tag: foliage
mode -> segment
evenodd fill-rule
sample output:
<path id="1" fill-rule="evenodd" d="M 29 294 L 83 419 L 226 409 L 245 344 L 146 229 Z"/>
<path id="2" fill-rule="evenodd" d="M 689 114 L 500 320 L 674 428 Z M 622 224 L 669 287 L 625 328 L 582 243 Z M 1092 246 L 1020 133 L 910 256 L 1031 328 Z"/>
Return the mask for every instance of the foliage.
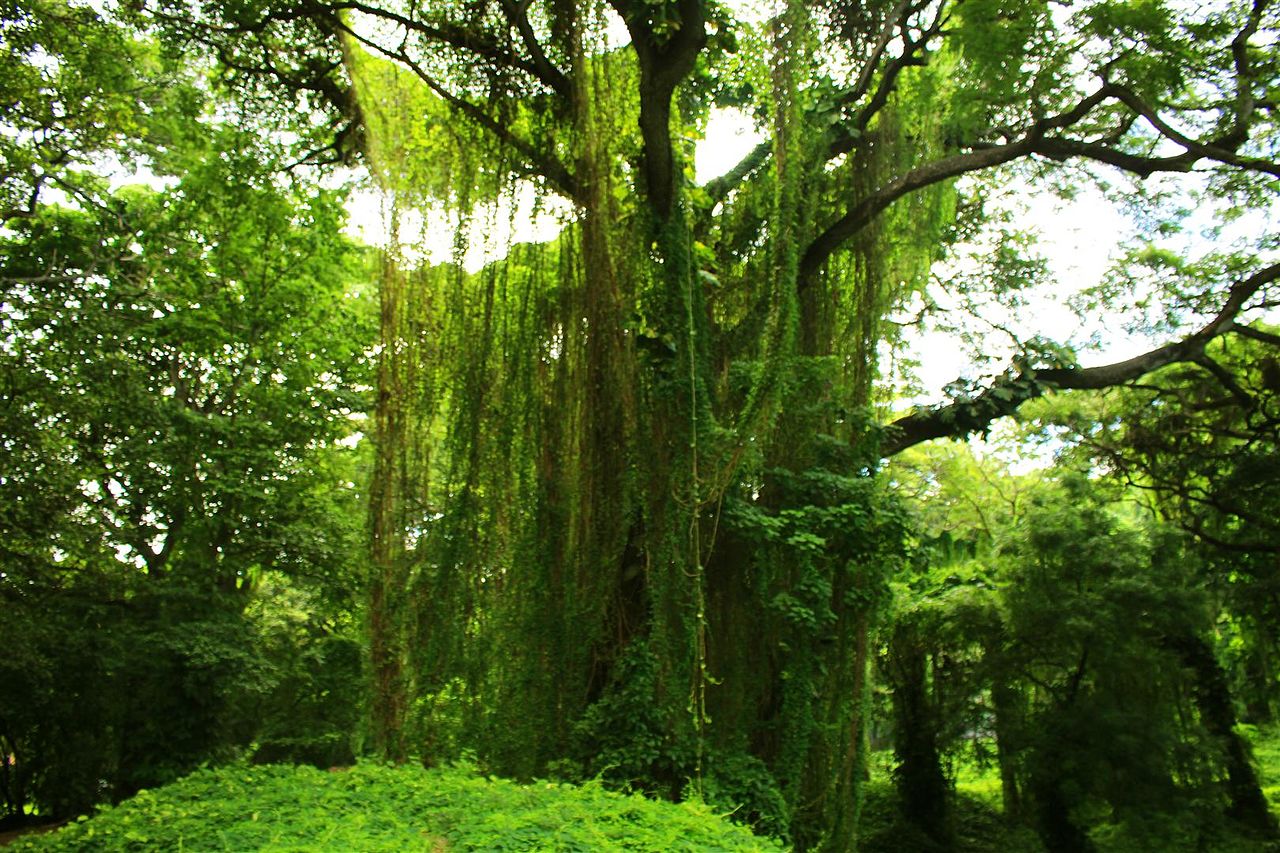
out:
<path id="1" fill-rule="evenodd" d="M 18 851 L 94 849 L 104 851 L 147 850 L 395 850 L 412 849 L 601 851 L 606 850 L 764 851 L 782 848 L 724 820 L 705 805 L 690 803 L 675 805 L 605 791 L 598 783 L 578 787 L 545 781 L 524 785 L 481 775 L 465 766 L 428 770 L 412 767 L 393 768 L 362 764 L 340 773 L 300 767 L 231 765 L 220 770 L 202 770 L 166 787 L 142 792 L 127 802 L 47 836 L 22 838 L 11 848 Z"/>
<path id="2" fill-rule="evenodd" d="M 1246 719 L 1263 724 L 1272 718 L 1277 702 L 1274 661 L 1277 640 L 1272 596 L 1276 507 L 1277 410 L 1277 365 L 1265 325 L 1252 337 L 1215 342 L 1196 364 L 1163 370 L 1138 389 L 1112 393 L 1103 398 L 1046 408 L 1039 413 L 1038 424 L 1075 423 L 1085 417 L 1098 420 L 1101 426 L 1075 445 L 1074 453 L 1148 494 L 1153 507 L 1196 540 L 1209 587 L 1221 604 L 1219 631 L 1223 652 L 1236 679 L 1235 692 L 1244 703 Z"/>
<path id="3" fill-rule="evenodd" d="M 1106 507 L 1097 481 L 1061 479 L 1026 506 L 980 467 L 927 461 L 913 475 L 883 477 L 881 458 L 933 438 L 972 434 L 1047 393 L 1114 387 L 1193 364 L 1249 409 L 1246 427 L 1270 430 L 1265 357 L 1238 368 L 1215 349 L 1239 338 L 1273 348 L 1278 337 L 1252 322 L 1277 296 L 1276 241 L 1250 220 L 1275 202 L 1277 7 L 1268 0 L 1191 7 L 1148 0 L 1095 0 L 1073 8 L 992 0 L 774 4 L 766 21 L 742 4 L 677 0 L 331 3 L 15 0 L 0 10 L 0 103 L 18 105 L 0 120 L 3 306 L 3 591 L 33 708 L 66 718 L 49 628 L 84 623 L 64 668 L 96 684 L 137 669 L 159 728 L 175 726 L 176 766 L 158 761 L 150 729 L 141 755 L 90 744 L 77 752 L 126 788 L 259 743 L 258 755 L 324 761 L 360 744 L 355 651 L 367 648 L 369 748 L 384 759 L 440 764 L 472 749 L 487 766 L 525 780 L 556 770 L 675 796 L 722 798 L 801 849 L 852 850 L 858 842 L 876 657 L 894 715 L 903 809 L 940 844 L 949 844 L 947 763 L 969 729 L 994 729 L 1005 805 L 1014 818 L 1020 787 L 1051 846 L 1083 850 L 1098 820 L 1137 826 L 1151 802 L 1270 824 L 1235 729 L 1231 699 L 1207 639 L 1213 618 L 1199 566 L 1175 538 Z M 1052 282 L 1032 237 L 989 209 L 989 187 L 1010 177 L 1072 190 L 1084 179 L 1152 221 L 1147 242 L 1095 296 L 1108 311 L 1128 299 L 1166 344 L 1112 365 L 1082 368 L 1074 348 L 1046 339 L 1016 340 L 1008 369 L 947 386 L 948 403 L 894 416 L 883 379 L 902 338 L 892 318 L 910 305 L 1023 306 Z M 1246 507 L 1203 516 L 1205 497 L 1268 499 L 1269 444 L 1241 438 L 1233 417 L 1175 446 L 1179 521 L 1223 553 L 1245 547 Z M 370 167 L 389 235 L 375 267 L 342 236 L 340 177 L 311 166 L 360 160 Z M 723 176 L 699 181 L 692 149 L 721 108 L 737 109 L 766 140 Z M 1211 234 L 1250 232 L 1237 248 L 1178 250 L 1160 191 L 1176 184 L 1175 201 L 1199 200 Z M 1213 418 L 1198 387 L 1157 410 L 1158 437 Z M 30 768 L 59 754 L 39 716 L 6 736 Z M 1270 613 L 1225 609 L 1227 631 L 1264 651 Z M 106 739 L 130 698 L 107 690 L 82 731 Z M 914 537 L 892 483 L 941 499 Z M 510 236 L 526 213 L 559 217 L 556 239 L 525 245 Z M 83 643 L 108 624 L 146 659 L 115 659 Z M 1126 441 L 1162 470 L 1166 456 L 1128 410 Z M 344 450 L 367 407 L 369 452 Z M 377 279 L 377 331 L 359 285 Z M 440 263 L 433 231 L 451 235 L 451 263 Z M 200 738 L 173 722 L 197 705 Z M 1105 437 L 1113 425 L 1095 416 L 1076 430 Z M 120 186 L 128 173 L 156 176 L 150 187 Z M 25 812 L 23 781 L 6 808 Z M 1263 582 L 1264 560 L 1239 573 Z"/>
<path id="4" fill-rule="evenodd" d="M 953 819 L 956 835 L 949 849 L 961 853 L 995 853 L 1006 850 L 1010 853 L 1041 853 L 1043 846 L 1030 830 L 1007 821 L 990 802 L 969 794 L 961 794 L 956 797 Z M 882 780 L 874 780 L 869 784 L 868 799 L 859 849 L 871 853 L 889 853 L 906 849 L 924 852 L 944 849 L 919 826 L 903 818 L 894 790 Z"/>
<path id="5" fill-rule="evenodd" d="M 1268 820 L 1255 809 L 1258 786 L 1232 722 L 1231 698 L 1209 645 L 1215 604 L 1192 542 L 1154 518 L 1113 482 L 1059 470 L 1015 477 L 1002 474 L 995 460 L 921 453 L 895 463 L 894 474 L 921 500 L 924 526 L 913 571 L 900 577 L 892 621 L 885 633 L 879 669 L 892 705 L 891 735 L 898 760 L 892 772 L 904 821 L 939 848 L 959 844 L 945 807 L 958 802 L 952 788 L 970 793 L 973 760 L 998 773 L 982 790 L 999 795 L 1007 820 L 1030 822 L 1050 849 L 1088 849 L 1132 842 L 1176 846 L 1191 836 L 1214 839 L 1267 831 Z"/>
<path id="6" fill-rule="evenodd" d="M 1190 569 L 1175 542 L 1162 542 L 1161 533 L 1123 523 L 1080 479 L 1066 478 L 1056 490 L 1038 496 L 1025 520 L 1021 535 L 1004 554 L 1011 566 L 1011 583 L 1005 594 L 1008 610 L 1007 664 L 1036 688 L 1021 737 L 1027 751 L 1027 786 L 1039 809 L 1038 828 L 1052 850 L 1090 820 L 1090 809 L 1105 801 L 1120 821 L 1149 821 L 1158 807 L 1177 812 L 1194 810 L 1210 781 L 1202 755 L 1190 750 L 1182 762 L 1184 738 L 1192 744 L 1203 737 L 1198 731 L 1180 732 L 1186 714 L 1177 705 L 1182 662 L 1168 646 L 1168 639 L 1205 630 L 1207 620 L 1203 602 L 1190 582 L 1170 582 L 1177 572 Z"/>
<path id="7" fill-rule="evenodd" d="M 345 611 L 359 586 L 352 569 L 358 525 L 355 453 L 337 443 L 350 436 L 365 373 L 366 313 L 356 287 L 363 259 L 341 235 L 342 194 L 281 175 L 286 152 L 273 141 L 212 117 L 207 90 L 195 69 L 169 64 L 157 46 L 84 8 L 40 5 L 41 15 L 20 5 L 6 25 L 7 61 L 31 72 L 25 106 L 44 115 L 47 126 L 27 127 L 28 112 L 6 115 L 6 140 L 36 134 L 42 162 L 5 173 L 33 189 L 28 210 L 7 211 L 0 235 L 0 380 L 4 389 L 0 436 L 6 451 L 1 465 L 0 636 L 13 651 L 0 665 L 7 688 L 0 697 L 0 735 L 4 750 L 3 807 L 6 817 L 59 817 L 170 780 L 204 762 L 231 758 L 259 737 L 328 737 L 350 759 L 361 666 Z M 150 185 L 115 184 L 89 170 L 107 157 L 162 177 Z M 50 156 L 52 140 L 78 146 L 70 157 Z M 305 613 L 288 612 L 290 594 L 306 598 Z M 85 47 L 104 50 L 110 60 L 96 63 Z"/>

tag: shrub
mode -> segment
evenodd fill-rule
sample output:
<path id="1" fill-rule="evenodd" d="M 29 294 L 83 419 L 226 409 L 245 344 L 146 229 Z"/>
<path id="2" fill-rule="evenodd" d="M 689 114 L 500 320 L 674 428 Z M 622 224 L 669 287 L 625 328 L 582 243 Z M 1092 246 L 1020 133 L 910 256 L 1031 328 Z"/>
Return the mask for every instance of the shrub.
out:
<path id="1" fill-rule="evenodd" d="M 698 803 L 672 804 L 606 791 L 597 783 L 580 786 L 542 782 L 527 785 L 481 776 L 471 767 L 425 768 L 360 765 L 343 772 L 326 772 L 309 767 L 236 765 L 221 769 L 199 771 L 174 784 L 140 793 L 130 800 L 46 836 L 19 838 L 12 850 L 183 851 L 259 850 L 322 851 L 345 849 L 367 851 L 439 850 L 680 851 L 765 851 L 782 849 L 772 841 L 756 837 Z"/>

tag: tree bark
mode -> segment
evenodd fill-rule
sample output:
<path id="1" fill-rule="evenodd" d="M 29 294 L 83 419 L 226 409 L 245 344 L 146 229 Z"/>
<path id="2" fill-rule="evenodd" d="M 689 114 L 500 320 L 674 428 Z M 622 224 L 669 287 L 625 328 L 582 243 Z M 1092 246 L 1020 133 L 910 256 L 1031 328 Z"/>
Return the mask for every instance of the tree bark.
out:
<path id="1" fill-rule="evenodd" d="M 1011 823 L 1019 821 L 1022 815 L 1021 795 L 1014 760 L 1017 750 L 1015 733 L 1021 714 L 1021 697 L 1017 690 L 1002 680 L 993 686 L 992 695 L 995 713 L 995 728 L 997 755 L 1001 784 L 1003 813 L 1006 820 Z"/>

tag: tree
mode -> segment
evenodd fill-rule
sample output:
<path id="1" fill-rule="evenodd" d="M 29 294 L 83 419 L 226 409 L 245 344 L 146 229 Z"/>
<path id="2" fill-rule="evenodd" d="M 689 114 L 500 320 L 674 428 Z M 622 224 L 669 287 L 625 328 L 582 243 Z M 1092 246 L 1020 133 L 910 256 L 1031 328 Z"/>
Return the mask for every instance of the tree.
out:
<path id="1" fill-rule="evenodd" d="M 1121 516 L 1122 506 L 1105 502 L 1101 487 L 1069 474 L 1040 492 L 1003 555 L 1009 584 L 1003 594 L 1007 620 L 1000 654 L 1003 682 L 1028 697 L 1019 737 L 1025 784 L 1040 836 L 1049 850 L 1093 850 L 1087 831 L 1089 810 L 1104 802 L 1118 822 L 1135 823 L 1138 837 L 1157 838 L 1161 829 L 1145 822 L 1161 811 L 1191 810 L 1191 802 L 1212 784 L 1201 763 L 1204 751 L 1178 745 L 1200 741 L 1212 722 L 1185 713 L 1188 695 L 1177 645 L 1183 639 L 1199 641 L 1209 626 L 1209 613 L 1177 540 L 1155 526 Z"/>
<path id="2" fill-rule="evenodd" d="M 1226 758 L 1232 816 L 1261 833 L 1274 828 L 1243 741 L 1236 730 L 1236 699 L 1242 702 L 1246 721 L 1267 722 L 1274 693 L 1269 656 L 1274 646 L 1273 600 L 1267 591 L 1275 584 L 1271 520 L 1275 494 L 1271 472 L 1275 448 L 1275 385 L 1271 378 L 1273 334 L 1263 327 L 1210 345 L 1194 363 L 1158 370 L 1140 384 L 1086 400 L 1069 400 L 1036 411 L 1038 425 L 1079 423 L 1082 418 L 1098 425 L 1081 436 L 1069 452 L 1146 495 L 1156 513 L 1184 530 L 1195 543 L 1203 584 L 1213 592 L 1221 629 L 1218 651 L 1201 635 L 1169 635 L 1168 644 L 1195 675 L 1196 704 L 1204 724 Z"/>
<path id="3" fill-rule="evenodd" d="M 1022 684 L 1008 670 L 1004 647 L 1009 634 L 1003 594 L 1010 581 L 998 555 L 1015 537 L 1043 477 L 1040 471 L 1016 476 L 997 460 L 979 457 L 963 448 L 924 446 L 898 455 L 886 470 L 914 515 L 915 547 L 909 570 L 896 578 L 892 612 L 882 633 L 876 672 L 890 699 L 890 734 L 897 763 L 893 774 L 903 817 L 926 845 L 951 850 L 957 841 L 952 816 L 953 785 L 947 771 L 953 757 L 978 745 L 984 754 L 993 746 L 1000 775 L 1005 820 L 1013 824 L 1022 818 L 1017 740 L 1024 716 Z"/>
<path id="4" fill-rule="evenodd" d="M 970 538 L 922 538 L 914 571 L 904 575 L 878 664 L 884 685 L 891 693 L 896 780 L 904 818 L 926 842 L 945 850 L 952 842 L 946 818 L 952 793 L 941 758 L 968 746 L 958 735 L 968 733 L 980 755 L 993 747 L 1000 771 L 1006 820 L 1032 822 L 1049 850 L 1091 850 L 1097 829 L 1108 822 L 1149 847 L 1161 838 L 1212 838 L 1230 827 L 1263 838 L 1273 831 L 1259 782 L 1234 726 L 1233 701 L 1210 645 L 1216 612 L 1211 583 L 1191 541 L 1134 500 L 1139 494 L 1107 478 L 1088 479 L 1065 468 L 1017 477 L 974 478 L 973 470 L 994 472 L 998 466 L 957 453 L 946 462 L 960 474 L 936 486 L 922 509 L 934 530 L 981 516 L 988 524 L 967 526 Z M 923 470 L 927 484 L 936 469 L 925 454 L 905 454 L 892 468 L 904 480 Z M 1017 512 L 1006 497 L 1020 490 Z"/>
<path id="5" fill-rule="evenodd" d="M 336 445 L 353 431 L 372 333 L 354 284 L 363 273 L 363 259 L 340 234 L 343 195 L 302 180 L 284 180 L 279 144 L 217 118 L 197 72 L 167 60 L 155 44 L 86 9 L 37 2 L 5 10 L 6 85 L 25 81 L 20 108 L 4 117 L 5 188 L 24 202 L 6 212 L 0 236 L 0 439 L 6 451 L 0 466 L 0 641 L 12 652 L 1 665 L 0 734 L 6 758 L 1 784 L 5 817 L 22 819 L 31 805 L 46 819 L 70 815 L 242 750 L 260 732 L 270 737 L 286 683 L 305 666 L 287 660 L 288 645 L 316 655 L 340 628 L 303 622 L 318 638 L 285 637 L 270 621 L 281 612 L 256 594 L 264 576 L 273 590 L 330 599 L 330 615 L 349 608 L 359 509 L 353 452 Z M 103 175 L 111 158 L 150 168 L 152 185 L 113 186 Z M 358 679 L 359 661 L 343 664 L 338 641 L 328 659 L 335 673 Z M 100 65 L 92 51 L 100 48 L 113 55 Z M 302 705 L 307 690 L 289 686 Z"/>
<path id="6" fill-rule="evenodd" d="M 880 457 L 932 438 L 969 434 L 1048 390 L 1123 385 L 1162 365 L 1196 359 L 1213 338 L 1240 332 L 1280 276 L 1266 245 L 1193 281 L 1179 321 L 1192 331 L 1127 362 L 1084 369 L 1062 348 L 1030 345 L 1004 376 L 885 425 L 869 414 L 887 312 L 907 299 L 945 249 L 967 195 L 959 177 L 1001 168 L 1034 177 L 1095 171 L 1120 181 L 1203 173 L 1213 190 L 1254 206 L 1271 204 L 1276 174 L 1273 91 L 1276 10 L 1267 0 L 1193 12 L 1156 3 L 1093 2 L 1068 15 L 1046 2 L 785 3 L 770 20 L 752 25 L 728 6 L 694 0 L 575 2 L 172 4 L 142 3 L 141 21 L 214 47 L 227 81 L 260 102 L 301 108 L 317 135 L 316 161 L 365 152 L 400 211 L 437 204 L 452 212 L 459 247 L 517 205 L 521 186 L 561 201 L 569 223 L 556 243 L 525 249 L 472 275 L 455 268 L 420 274 L 419 319 L 404 309 L 409 287 L 386 291 L 383 351 L 417 367 L 412 387 L 384 385 L 383 484 L 401 483 L 378 522 L 384 586 L 410 589 L 405 612 L 375 624 L 388 709 L 449 705 L 448 719 L 504 771 L 529 775 L 568 755 L 587 765 L 606 741 L 598 720 L 643 719 L 624 744 L 634 782 L 657 790 L 733 786 L 714 775 L 739 755 L 783 800 L 792 837 L 801 848 L 847 849 L 855 843 L 867 691 L 868 637 L 902 546 L 902 524 L 873 478 Z M 689 171 L 686 139 L 698 137 L 711 107 L 740 108 L 768 138 L 729 173 L 698 185 Z M 388 754 L 398 755 L 403 713 L 379 715 Z M 388 281 L 410 275 L 399 251 L 390 252 Z"/>

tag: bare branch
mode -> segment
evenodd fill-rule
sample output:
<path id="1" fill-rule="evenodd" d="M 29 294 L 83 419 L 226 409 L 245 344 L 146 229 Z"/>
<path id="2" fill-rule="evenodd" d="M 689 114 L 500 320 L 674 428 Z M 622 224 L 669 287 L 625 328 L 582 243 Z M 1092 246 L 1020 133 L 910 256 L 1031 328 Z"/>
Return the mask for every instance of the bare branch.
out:
<path id="1" fill-rule="evenodd" d="M 1012 414 L 1026 401 L 1056 390 L 1096 390 L 1124 385 L 1162 367 L 1179 362 L 1199 362 L 1209 342 L 1227 332 L 1240 329 L 1233 322 L 1251 296 L 1267 285 L 1280 279 L 1280 264 L 1274 264 L 1229 287 L 1223 307 L 1211 321 L 1187 337 L 1126 360 L 1089 368 L 1023 369 L 1001 378 L 974 399 L 921 410 L 900 418 L 889 426 L 889 434 L 881 450 L 883 456 L 891 456 L 922 442 L 945 437 L 957 437 L 984 430 L 995 420 Z"/>

